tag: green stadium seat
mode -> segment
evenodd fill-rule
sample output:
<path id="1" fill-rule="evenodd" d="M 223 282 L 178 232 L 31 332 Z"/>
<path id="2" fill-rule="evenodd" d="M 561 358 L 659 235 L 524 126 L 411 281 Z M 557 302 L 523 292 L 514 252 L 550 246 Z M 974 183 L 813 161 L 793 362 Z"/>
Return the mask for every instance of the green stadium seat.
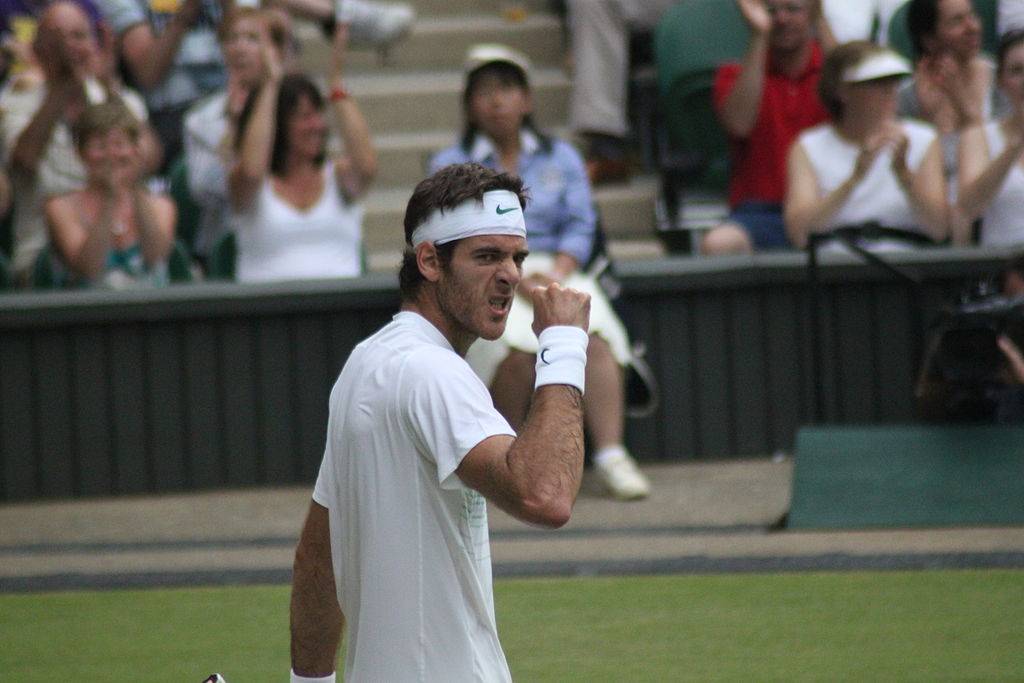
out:
<path id="1" fill-rule="evenodd" d="M 720 196 L 723 208 L 728 179 L 728 141 L 714 111 L 711 96 L 715 72 L 722 63 L 741 60 L 749 38 L 749 31 L 735 3 L 721 0 L 687 0 L 676 5 L 663 16 L 655 30 L 655 63 L 660 99 L 661 131 L 658 147 L 658 163 L 662 178 L 659 213 L 663 216 L 658 233 L 670 250 L 692 250 L 692 235 L 680 219 L 685 194 Z"/>
<path id="2" fill-rule="evenodd" d="M 13 256 L 13 226 L 14 210 L 13 203 L 8 212 L 0 221 L 0 253 L 10 258 Z"/>
<path id="3" fill-rule="evenodd" d="M 59 289 L 66 286 L 66 279 L 53 262 L 51 247 L 47 245 L 40 250 L 35 259 L 31 273 L 31 285 L 33 289 Z"/>
<path id="4" fill-rule="evenodd" d="M 7 257 L 2 253 L 0 253 L 0 290 L 10 289 L 13 285 L 13 280 L 10 263 Z"/>
<path id="5" fill-rule="evenodd" d="M 202 212 L 202 209 L 192 196 L 188 184 L 188 171 L 183 155 L 173 163 L 168 174 L 168 194 L 176 204 L 177 210 L 177 221 L 175 229 L 175 235 L 184 245 L 190 254 L 194 252 L 194 241 Z"/>
<path id="6" fill-rule="evenodd" d="M 185 283 L 193 281 L 192 262 L 191 256 L 189 251 L 183 242 L 176 237 L 171 246 L 171 251 L 168 257 L 168 274 L 169 280 L 173 283 Z"/>
<path id="7" fill-rule="evenodd" d="M 207 261 L 207 276 L 214 280 L 234 280 L 237 255 L 237 241 L 234 233 L 230 232 L 221 236 L 214 245 Z"/>
<path id="8" fill-rule="evenodd" d="M 983 35 L 981 50 L 995 56 L 999 41 L 997 21 L 998 6 L 998 0 L 973 0 L 974 8 L 981 18 Z M 911 61 L 915 58 L 913 46 L 907 26 L 908 2 L 900 6 L 891 17 L 888 29 L 888 45 Z"/>

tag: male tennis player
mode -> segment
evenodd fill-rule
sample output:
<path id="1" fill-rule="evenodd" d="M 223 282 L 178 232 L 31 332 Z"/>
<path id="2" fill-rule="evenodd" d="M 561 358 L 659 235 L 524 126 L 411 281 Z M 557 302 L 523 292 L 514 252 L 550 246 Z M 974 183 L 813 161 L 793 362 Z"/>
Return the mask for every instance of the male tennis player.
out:
<path id="1" fill-rule="evenodd" d="M 567 522 L 579 488 L 583 467 L 582 401 L 589 316 L 589 295 L 555 285 L 534 296 L 534 330 L 540 341 L 532 409 L 518 437 L 494 407 L 488 391 L 462 357 L 476 338 L 495 339 L 502 334 L 527 252 L 523 209 L 526 199 L 520 179 L 472 163 L 447 166 L 416 186 L 405 214 L 406 250 L 400 276 L 402 308 L 389 324 L 354 348 L 331 394 L 326 450 L 295 559 L 291 609 L 292 681 L 335 681 L 335 659 L 344 624 L 348 626 L 345 680 L 349 683 L 364 681 L 508 681 L 512 679 L 496 632 L 485 498 L 527 523 L 556 528 Z"/>

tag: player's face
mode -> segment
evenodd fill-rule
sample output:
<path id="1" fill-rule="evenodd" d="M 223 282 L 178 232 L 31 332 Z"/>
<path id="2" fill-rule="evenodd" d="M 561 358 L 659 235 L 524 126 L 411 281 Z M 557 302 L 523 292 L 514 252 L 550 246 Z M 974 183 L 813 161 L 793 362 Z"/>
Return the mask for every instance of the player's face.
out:
<path id="1" fill-rule="evenodd" d="M 473 236 L 462 240 L 455 246 L 450 263 L 443 271 L 437 287 L 438 305 L 446 320 L 451 339 L 472 342 L 474 338 L 497 339 L 503 334 L 516 289 L 522 274 L 522 264 L 527 254 L 525 238 L 506 235 Z"/>

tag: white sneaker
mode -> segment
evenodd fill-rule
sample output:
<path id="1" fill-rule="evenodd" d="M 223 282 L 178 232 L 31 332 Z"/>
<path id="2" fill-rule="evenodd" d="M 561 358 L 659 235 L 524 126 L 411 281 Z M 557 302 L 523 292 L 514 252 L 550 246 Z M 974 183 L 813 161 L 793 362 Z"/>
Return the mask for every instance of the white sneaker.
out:
<path id="1" fill-rule="evenodd" d="M 650 492 L 650 484 L 647 478 L 639 469 L 634 459 L 627 453 L 623 451 L 618 451 L 594 463 L 594 468 L 601 480 L 612 495 L 617 498 L 624 500 L 638 499 L 647 497 Z"/>
<path id="2" fill-rule="evenodd" d="M 335 9 L 336 21 L 349 23 L 349 40 L 354 45 L 368 45 L 376 47 L 387 46 L 399 40 L 408 34 L 415 17 L 415 11 L 411 5 L 404 3 L 376 2 L 369 0 L 336 0 Z"/>

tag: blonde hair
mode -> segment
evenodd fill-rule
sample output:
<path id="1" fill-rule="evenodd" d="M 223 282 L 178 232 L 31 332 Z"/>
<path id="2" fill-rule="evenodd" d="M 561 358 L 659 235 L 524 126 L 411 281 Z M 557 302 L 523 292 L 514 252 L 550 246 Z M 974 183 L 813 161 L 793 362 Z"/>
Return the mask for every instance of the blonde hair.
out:
<path id="1" fill-rule="evenodd" d="M 122 129 L 126 131 L 133 143 L 137 143 L 142 131 L 142 125 L 136 117 L 120 99 L 114 99 L 101 103 L 88 105 L 73 126 L 73 134 L 76 147 L 79 151 L 90 138 L 107 134 L 115 130 Z"/>

